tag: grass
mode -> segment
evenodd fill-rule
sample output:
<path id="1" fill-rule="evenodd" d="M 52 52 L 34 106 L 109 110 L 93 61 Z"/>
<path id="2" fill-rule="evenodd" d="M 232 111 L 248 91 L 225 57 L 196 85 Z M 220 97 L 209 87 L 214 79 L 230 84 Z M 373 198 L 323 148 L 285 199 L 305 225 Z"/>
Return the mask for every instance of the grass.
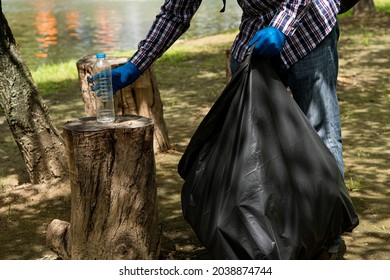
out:
<path id="1" fill-rule="evenodd" d="M 351 177 L 350 176 L 349 180 L 348 180 L 345 182 L 348 189 L 349 190 L 353 192 L 361 190 L 362 186 L 361 181 L 359 179 L 355 179 Z"/>
<path id="2" fill-rule="evenodd" d="M 67 87 L 67 85 L 70 81 L 77 80 L 78 76 L 76 66 L 76 60 L 71 60 L 59 63 L 47 64 L 43 65 L 39 67 L 31 73 L 33 78 L 39 89 L 41 96 L 46 98 L 50 96 Z"/>
<path id="3" fill-rule="evenodd" d="M 374 0 L 374 4 L 376 8 L 377 11 L 384 12 L 389 12 L 390 10 L 390 0 Z"/>

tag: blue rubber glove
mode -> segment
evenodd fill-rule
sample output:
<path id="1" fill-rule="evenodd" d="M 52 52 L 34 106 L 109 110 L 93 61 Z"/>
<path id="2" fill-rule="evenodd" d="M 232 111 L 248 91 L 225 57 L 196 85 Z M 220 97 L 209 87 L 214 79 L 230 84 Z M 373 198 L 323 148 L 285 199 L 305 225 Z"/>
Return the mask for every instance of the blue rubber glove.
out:
<path id="1" fill-rule="evenodd" d="M 141 74 L 140 70 L 132 63 L 131 62 L 127 62 L 127 63 L 119 67 L 112 70 L 112 77 L 113 91 L 115 92 L 131 84 L 139 78 Z"/>
<path id="2" fill-rule="evenodd" d="M 257 32 L 254 36 L 249 43 L 249 47 L 255 44 L 253 51 L 255 54 L 266 57 L 270 57 L 278 55 L 282 51 L 285 41 L 285 36 L 282 32 L 275 28 L 271 26 L 269 26 Z"/>
<path id="3" fill-rule="evenodd" d="M 111 71 L 112 75 L 112 79 L 113 93 L 131 84 L 140 77 L 141 73 L 139 69 L 132 63 L 131 62 L 127 62 L 127 63 L 121 66 L 116 68 Z M 92 83 L 99 78 L 100 73 L 89 78 L 89 82 Z M 93 91 L 99 89 L 99 84 L 95 84 L 91 88 Z"/>

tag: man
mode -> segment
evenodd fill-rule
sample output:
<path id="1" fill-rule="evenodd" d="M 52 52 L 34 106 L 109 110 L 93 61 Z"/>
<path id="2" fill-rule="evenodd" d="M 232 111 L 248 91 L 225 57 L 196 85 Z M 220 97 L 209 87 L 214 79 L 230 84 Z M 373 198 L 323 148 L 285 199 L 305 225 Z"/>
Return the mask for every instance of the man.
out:
<path id="1" fill-rule="evenodd" d="M 237 0 L 243 11 L 239 32 L 232 46 L 232 56 L 231 67 L 233 74 L 247 52 L 250 46 L 254 45 L 253 51 L 255 55 L 266 57 L 272 60 L 272 64 L 286 86 L 290 88 L 294 98 L 324 142 L 333 154 L 338 164 L 341 173 L 344 173 L 342 153 L 340 119 L 336 90 L 338 67 L 337 42 L 338 36 L 337 17 L 340 7 L 340 0 Z M 145 39 L 140 42 L 137 51 L 128 63 L 112 71 L 114 92 L 132 83 L 189 28 L 191 19 L 201 4 L 201 0 L 166 0 L 150 29 Z M 339 238 L 325 250 L 331 254 L 337 252 Z M 225 0 L 223 0 L 223 10 L 225 7 Z"/>

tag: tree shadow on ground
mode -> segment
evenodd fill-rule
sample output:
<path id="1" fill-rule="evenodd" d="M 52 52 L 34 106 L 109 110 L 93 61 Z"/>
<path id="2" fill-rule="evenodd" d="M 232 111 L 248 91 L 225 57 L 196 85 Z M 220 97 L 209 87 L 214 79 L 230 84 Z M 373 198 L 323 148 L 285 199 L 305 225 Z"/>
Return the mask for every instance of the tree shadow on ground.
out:
<path id="1" fill-rule="evenodd" d="M 0 236 L 0 259 L 19 260 L 54 258 L 48 251 L 46 244 L 46 230 L 49 223 L 55 218 L 69 221 L 70 217 L 70 197 L 65 190 L 58 192 L 58 188 L 62 185 L 49 186 L 55 190 L 44 189 L 40 186 L 33 186 L 26 184 L 18 187 L 14 189 L 7 194 L 0 195 L 0 228 L 2 233 Z"/>
<path id="2" fill-rule="evenodd" d="M 343 130 L 343 143 L 346 172 L 345 177 L 346 182 L 350 189 L 353 201 L 360 218 L 360 224 L 351 235 L 345 236 L 348 245 L 347 257 L 354 259 L 390 259 L 390 211 L 388 199 L 390 192 L 389 188 L 390 178 L 390 108 L 390 37 L 386 34 L 390 23 L 390 15 L 379 13 L 375 16 L 368 18 L 347 18 L 340 21 L 341 30 L 345 30 L 340 37 L 340 67 L 338 91 L 339 95 Z"/>

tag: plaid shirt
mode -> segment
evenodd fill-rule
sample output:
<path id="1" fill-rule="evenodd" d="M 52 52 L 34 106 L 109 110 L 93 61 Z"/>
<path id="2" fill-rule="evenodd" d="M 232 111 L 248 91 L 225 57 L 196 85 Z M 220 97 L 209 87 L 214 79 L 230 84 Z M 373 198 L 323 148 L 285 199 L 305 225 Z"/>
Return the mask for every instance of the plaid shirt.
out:
<path id="1" fill-rule="evenodd" d="M 281 53 L 282 60 L 288 68 L 311 51 L 326 37 L 336 24 L 341 0 L 284 0 L 280 1 L 274 0 L 236 0 L 243 11 L 239 33 L 232 46 L 232 55 L 238 62 L 242 61 L 248 49 L 248 44 L 251 38 L 262 28 L 268 26 L 276 27 L 286 35 L 285 45 Z M 175 42 L 190 26 L 190 21 L 203 0 L 166 0 L 155 20 L 145 39 L 139 43 L 138 50 L 130 60 L 143 72 Z"/>

